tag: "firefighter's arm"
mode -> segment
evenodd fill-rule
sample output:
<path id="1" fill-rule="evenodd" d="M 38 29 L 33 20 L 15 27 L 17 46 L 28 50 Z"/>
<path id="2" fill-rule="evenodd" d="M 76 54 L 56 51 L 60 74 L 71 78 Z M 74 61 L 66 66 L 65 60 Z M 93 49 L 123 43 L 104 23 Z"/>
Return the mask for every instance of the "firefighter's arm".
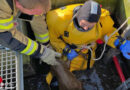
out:
<path id="1" fill-rule="evenodd" d="M 17 51 L 24 54 L 29 55 L 39 55 L 40 51 L 40 45 L 36 42 L 32 40 L 26 36 L 22 33 L 18 31 L 14 24 L 14 18 L 12 14 L 13 12 L 9 5 L 7 4 L 6 0 L 0 0 L 0 44 L 2 44 L 2 45 L 11 49 L 15 51 Z"/>
<path id="2" fill-rule="evenodd" d="M 29 55 L 33 55 L 38 49 L 38 43 L 32 40 L 26 36 L 16 29 L 16 28 L 13 21 L 13 16 L 5 18 L 4 19 L 2 18 L 0 18 L 0 41 L 2 45 L 7 47 L 15 51 L 17 51 L 24 54 Z"/>
<path id="3" fill-rule="evenodd" d="M 58 52 L 62 53 L 64 48 L 65 48 L 66 44 L 61 40 L 59 36 L 61 35 L 57 33 L 59 32 L 58 31 L 51 29 L 49 29 L 49 32 L 50 42 L 54 49 Z"/>
<path id="4" fill-rule="evenodd" d="M 14 13 L 9 5 L 6 0 L 0 0 L 0 44 L 2 44 L 2 45 L 11 49 L 15 51 L 17 51 L 23 54 L 35 56 L 40 56 L 43 51 L 44 51 L 44 47 L 36 42 L 32 40 L 28 37 L 24 35 L 24 34 L 17 30 L 17 29 L 14 24 L 14 18 L 12 14 L 13 13 Z"/>
<path id="5" fill-rule="evenodd" d="M 41 58 L 42 61 L 48 64 L 52 65 L 56 65 L 57 63 L 56 58 L 55 60 L 55 56 L 58 56 L 59 58 L 60 54 L 58 53 L 57 53 L 54 51 L 32 40 L 28 37 L 26 36 L 22 33 L 17 30 L 13 23 L 12 24 L 11 22 L 12 26 L 11 28 L 7 28 L 7 26 L 3 26 L 7 23 L 9 22 L 6 22 L 7 19 L 1 19 L 0 17 L 0 23 L 4 21 L 5 20 L 6 23 L 2 24 L 4 23 L 1 24 L 0 29 L 0 44 L 13 50 L 19 52 L 23 54 L 34 56 L 35 58 L 38 57 L 36 58 Z"/>
<path id="6" fill-rule="evenodd" d="M 56 31 L 51 29 L 49 31 L 50 40 L 51 44 L 56 51 L 62 53 L 66 56 L 67 56 L 68 60 L 71 60 L 79 55 L 77 53 L 73 48 L 72 50 L 64 41 L 63 39 L 62 41 L 62 37 L 58 37 L 61 35 L 57 33 L 59 33 L 57 29 Z"/>
<path id="7" fill-rule="evenodd" d="M 101 17 L 102 29 L 102 39 L 103 37 L 104 41 L 107 41 L 108 40 L 107 45 L 109 45 L 111 47 L 115 48 L 114 42 L 117 38 L 118 35 L 119 37 L 119 33 L 117 32 L 108 39 L 108 38 L 116 29 L 113 25 L 114 25 L 114 20 L 113 22 L 112 18 L 108 15 L 106 16 L 102 18 Z"/>
<path id="8" fill-rule="evenodd" d="M 59 22 L 62 21 L 59 19 L 61 19 L 59 15 L 57 14 L 56 10 L 51 10 L 53 11 L 49 11 L 47 14 L 46 19 L 48 27 L 49 34 L 50 42 L 53 48 L 58 52 L 62 53 L 62 52 L 66 45 L 60 38 L 61 35 L 63 35 L 64 30 L 61 30 L 63 29 L 58 27 L 60 26 L 61 27 Z"/>
<path id="9" fill-rule="evenodd" d="M 117 36 L 119 37 L 115 40 L 114 44 L 119 50 L 120 48 L 120 50 L 125 58 L 129 59 L 130 61 L 130 40 L 126 40 L 126 39 L 120 36 Z"/>
<path id="10" fill-rule="evenodd" d="M 111 36 L 111 37 L 109 40 L 108 38 L 112 33 L 117 30 L 117 29 L 113 27 L 114 23 L 114 22 L 111 18 L 110 16 L 106 16 L 108 17 L 105 19 L 107 21 L 104 21 L 105 26 L 104 24 L 105 28 L 104 26 L 103 31 L 102 33 L 104 37 L 104 41 L 106 41 L 108 39 L 107 46 L 108 45 L 112 47 L 112 48 L 116 48 L 120 49 L 120 50 L 125 58 L 130 59 L 130 41 L 128 40 L 123 39 L 119 34 L 118 32 L 117 32 Z"/>
<path id="11" fill-rule="evenodd" d="M 37 15 L 39 16 L 34 15 L 33 18 L 33 19 L 30 23 L 35 36 L 36 40 L 41 43 L 45 45 L 48 45 L 49 43 L 49 35 L 46 22 L 45 19 L 45 15 Z"/>
<path id="12" fill-rule="evenodd" d="M 33 55 L 35 51 L 36 52 L 38 49 L 38 44 L 34 41 L 33 41 L 27 37 L 17 30 L 14 24 L 14 18 L 12 14 L 13 12 L 11 8 L 8 4 L 6 0 L 1 0 L 0 3 L 0 44 L 2 44 L 2 45 L 11 49 L 17 51 L 21 53 L 23 53 L 27 55 Z M 30 46 L 34 45 L 33 46 L 33 47 Z"/>
<path id="13" fill-rule="evenodd" d="M 23 54 L 29 55 L 39 58 L 44 62 L 51 65 L 56 65 L 57 63 L 56 58 L 55 60 L 55 56 L 60 56 L 59 54 L 52 50 L 40 44 L 39 44 L 36 42 L 32 40 L 31 39 L 20 32 L 18 31 L 14 24 L 14 16 L 13 18 L 12 13 L 11 8 L 10 10 L 9 8 L 10 12 L 7 10 L 4 9 L 9 5 L 6 4 L 6 0 L 3 0 L 3 2 L 0 1 L 0 44 L 11 49 L 15 51 L 17 51 Z M 7 5 L 4 5 L 5 4 Z"/>
<path id="14" fill-rule="evenodd" d="M 112 48 L 116 48 L 116 46 L 114 45 L 114 43 L 117 38 L 119 36 L 119 33 L 118 32 L 111 36 L 111 37 L 109 38 L 110 35 L 113 33 L 109 33 L 104 36 L 104 39 L 106 41 L 108 40 L 107 45 L 109 45 L 110 47 L 112 47 Z M 116 30 L 116 28 L 113 28 L 113 31 L 115 31 Z M 108 38 L 109 38 L 109 39 Z"/>

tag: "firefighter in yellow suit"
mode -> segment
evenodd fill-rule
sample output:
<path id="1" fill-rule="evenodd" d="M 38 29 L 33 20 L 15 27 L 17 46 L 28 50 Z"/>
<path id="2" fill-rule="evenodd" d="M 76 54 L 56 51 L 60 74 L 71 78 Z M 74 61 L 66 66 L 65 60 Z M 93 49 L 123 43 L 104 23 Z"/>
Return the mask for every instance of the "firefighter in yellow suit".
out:
<path id="1" fill-rule="evenodd" d="M 50 40 L 51 44 L 57 52 L 59 52 L 66 56 L 67 56 L 68 60 L 72 61 L 71 62 L 70 67 L 70 71 L 79 70 L 83 70 L 87 68 L 87 62 L 82 55 L 79 54 L 83 53 L 87 53 L 89 51 L 87 50 L 80 50 L 84 48 L 81 47 L 87 46 L 91 46 L 93 52 L 92 57 L 95 58 L 95 52 L 94 52 L 96 48 L 96 40 L 100 39 L 104 40 L 104 37 L 110 36 L 109 35 L 116 29 L 113 27 L 114 23 L 110 16 L 110 14 L 108 10 L 102 8 L 101 10 L 100 5 L 95 2 L 87 1 L 84 5 L 80 4 L 69 5 L 49 12 L 47 15 L 47 21 L 49 32 Z M 108 44 L 109 45 L 112 47 L 115 47 L 113 42 L 114 42 L 117 37 L 113 36 Z M 92 67 L 94 63 L 94 60 L 91 60 L 90 63 L 90 67 Z M 72 55 L 66 55 L 72 53 L 74 52 L 74 56 Z M 119 33 L 115 34 L 117 36 L 118 34 Z M 84 22 L 87 21 L 89 22 Z"/>
<path id="2" fill-rule="evenodd" d="M 47 45 L 49 42 L 49 36 L 46 23 L 45 20 L 45 13 L 49 11 L 51 7 L 50 0 L 0 0 L 0 44 L 20 53 L 36 57 L 37 58 L 41 58 L 42 61 L 47 63 L 48 64 L 52 65 L 56 64 L 55 56 L 58 54 L 54 51 L 50 49 L 43 45 Z M 14 23 L 15 23 L 15 19 L 19 19 L 17 18 L 22 18 L 22 20 L 25 20 L 30 22 L 33 32 L 34 30 L 35 37 L 37 41 L 38 42 L 31 40 L 31 39 L 20 32 L 18 31 Z M 39 41 L 39 45 L 38 43 Z"/>
<path id="3" fill-rule="evenodd" d="M 87 1 L 83 4 L 75 4 L 62 7 L 48 12 L 47 15 L 47 22 L 49 33 L 50 40 L 51 44 L 56 51 L 62 53 L 62 54 L 64 58 L 62 59 L 66 59 L 65 56 L 70 62 L 70 71 L 80 70 L 84 70 L 87 68 L 92 68 L 94 64 L 95 60 L 94 61 L 95 55 L 95 51 L 97 47 L 97 45 L 96 41 L 102 40 L 103 41 L 108 41 L 107 43 L 110 47 L 115 48 L 116 46 L 121 45 L 120 49 L 124 56 L 128 56 L 128 52 L 130 53 L 130 50 L 129 45 L 130 45 L 129 41 L 125 41 L 127 42 L 126 44 L 124 40 L 120 45 L 119 44 L 120 40 L 116 37 L 120 35 L 117 33 L 116 33 L 108 40 L 108 38 L 116 29 L 113 25 L 114 25 L 114 22 L 110 16 L 110 14 L 108 10 L 99 7 L 101 6 L 96 2 L 92 1 Z M 49 73 L 46 79 L 49 84 L 52 78 L 51 73 Z M 129 51 L 122 51 L 124 50 L 129 50 Z M 130 59 L 130 55 L 129 58 L 127 57 L 125 58 Z M 115 42 L 116 40 L 116 44 Z M 122 50 L 121 48 L 122 46 Z"/>

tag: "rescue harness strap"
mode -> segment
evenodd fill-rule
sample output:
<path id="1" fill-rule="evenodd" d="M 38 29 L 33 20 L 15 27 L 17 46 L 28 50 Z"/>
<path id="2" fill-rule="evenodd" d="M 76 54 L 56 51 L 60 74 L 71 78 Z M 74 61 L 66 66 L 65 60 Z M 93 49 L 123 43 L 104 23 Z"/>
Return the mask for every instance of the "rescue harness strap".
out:
<path id="1" fill-rule="evenodd" d="M 87 60 L 87 70 L 91 69 L 90 68 L 91 55 L 91 52 L 88 48 L 88 52 L 84 55 L 81 51 L 81 50 L 77 53 L 81 53 L 79 54 L 82 55 L 85 60 Z M 71 48 L 74 49 L 78 48 L 77 47 L 75 44 L 71 44 L 71 46 L 69 43 L 65 42 L 61 34 L 58 38 L 60 39 L 67 45 Z M 63 52 L 64 54 L 64 49 Z M 87 58 L 87 56 L 88 56 L 88 57 Z M 83 62 L 83 64 L 84 64 L 84 63 Z"/>

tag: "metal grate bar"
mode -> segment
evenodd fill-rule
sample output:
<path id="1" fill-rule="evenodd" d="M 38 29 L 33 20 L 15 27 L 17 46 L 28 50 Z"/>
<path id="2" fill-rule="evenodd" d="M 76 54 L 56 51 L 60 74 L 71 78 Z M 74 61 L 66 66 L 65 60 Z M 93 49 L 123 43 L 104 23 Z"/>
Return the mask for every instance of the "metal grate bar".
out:
<path id="1" fill-rule="evenodd" d="M 16 86 L 17 82 L 16 84 L 17 80 L 17 59 L 16 52 L 14 52 L 10 50 L 5 48 L 1 48 L 0 51 L 0 76 L 2 79 L 3 80 L 1 84 L 3 85 L 0 86 L 0 90 L 2 89 L 5 90 L 16 90 L 17 84 Z"/>

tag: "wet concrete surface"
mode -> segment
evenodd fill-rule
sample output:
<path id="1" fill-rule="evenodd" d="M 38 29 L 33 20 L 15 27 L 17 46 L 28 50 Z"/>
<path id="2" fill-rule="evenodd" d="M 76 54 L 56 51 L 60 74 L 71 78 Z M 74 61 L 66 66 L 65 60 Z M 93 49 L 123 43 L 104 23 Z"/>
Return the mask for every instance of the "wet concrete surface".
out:
<path id="1" fill-rule="evenodd" d="M 84 72 L 75 72 L 78 73 L 78 77 L 76 73 L 76 76 L 77 78 L 84 83 L 84 86 L 85 90 L 115 90 L 121 83 L 120 79 L 114 66 L 114 64 L 106 65 L 104 64 L 102 60 L 98 61 L 97 61 L 94 66 L 94 69 L 93 69 L 89 80 L 87 75 L 86 77 L 86 75 L 87 73 L 83 71 Z M 50 89 L 46 87 L 48 87 L 45 82 L 45 76 L 43 74 L 39 74 L 37 75 L 33 75 L 35 76 L 29 77 L 24 79 L 24 88 L 25 86 L 24 90 L 48 90 Z M 92 79 L 93 78 L 95 79 Z M 91 79 L 93 80 L 90 80 Z"/>

